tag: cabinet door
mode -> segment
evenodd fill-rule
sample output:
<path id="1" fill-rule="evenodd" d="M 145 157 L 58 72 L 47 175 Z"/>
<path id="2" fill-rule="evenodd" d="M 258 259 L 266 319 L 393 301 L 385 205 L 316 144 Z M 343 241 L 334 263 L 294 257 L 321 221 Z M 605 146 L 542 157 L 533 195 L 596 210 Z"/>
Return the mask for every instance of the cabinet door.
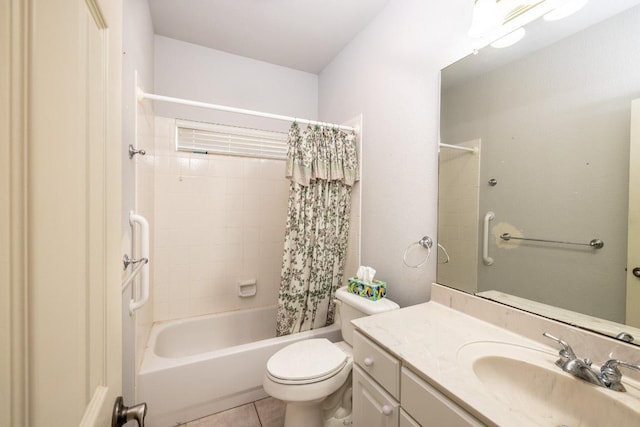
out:
<path id="1" fill-rule="evenodd" d="M 353 410 L 352 415 L 353 427 L 399 427 L 399 403 L 389 394 L 357 366 L 354 366 L 353 377 Z"/>
<path id="2" fill-rule="evenodd" d="M 402 427 L 421 427 L 414 419 L 401 408 L 400 411 L 400 415 L 399 426 Z"/>
<path id="3" fill-rule="evenodd" d="M 452 427 L 479 427 L 484 425 L 446 396 L 422 379 L 408 369 L 403 367 L 401 374 L 401 386 L 402 406 L 412 418 L 424 427 L 432 426 L 437 427 L 443 426 Z"/>

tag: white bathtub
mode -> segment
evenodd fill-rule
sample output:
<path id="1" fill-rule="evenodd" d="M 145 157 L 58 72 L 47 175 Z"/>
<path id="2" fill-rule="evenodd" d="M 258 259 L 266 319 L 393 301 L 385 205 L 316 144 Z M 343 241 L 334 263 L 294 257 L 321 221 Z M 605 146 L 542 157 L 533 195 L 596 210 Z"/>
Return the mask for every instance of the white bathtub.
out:
<path id="1" fill-rule="evenodd" d="M 267 396 L 262 387 L 262 380 L 267 359 L 281 348 L 293 342 L 314 337 L 325 337 L 334 342 L 341 340 L 340 327 L 336 325 L 284 337 L 275 338 L 276 307 L 274 306 L 158 323 L 153 325 L 138 377 L 137 388 L 138 401 L 148 403 L 147 425 L 151 427 L 172 426 L 253 401 Z"/>

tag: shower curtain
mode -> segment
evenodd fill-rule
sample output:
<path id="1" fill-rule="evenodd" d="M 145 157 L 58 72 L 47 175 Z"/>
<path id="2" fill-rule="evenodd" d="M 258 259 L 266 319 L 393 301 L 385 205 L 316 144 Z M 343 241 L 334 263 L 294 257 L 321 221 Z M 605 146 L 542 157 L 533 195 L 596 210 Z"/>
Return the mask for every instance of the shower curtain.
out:
<path id="1" fill-rule="evenodd" d="M 354 133 L 331 128 L 311 127 L 301 130 L 296 122 L 290 128 L 286 175 L 290 180 L 287 222 L 278 302 L 277 331 L 278 336 L 312 329 L 332 324 L 334 320 L 334 297 L 336 289 L 342 284 L 344 261 L 348 242 L 352 187 L 358 179 L 358 167 Z"/>

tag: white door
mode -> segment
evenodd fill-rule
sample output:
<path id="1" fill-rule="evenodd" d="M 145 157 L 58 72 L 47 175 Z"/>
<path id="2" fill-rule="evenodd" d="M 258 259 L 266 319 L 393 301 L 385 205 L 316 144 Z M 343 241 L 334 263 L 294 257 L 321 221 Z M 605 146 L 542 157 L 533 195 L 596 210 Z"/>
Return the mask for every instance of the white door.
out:
<path id="1" fill-rule="evenodd" d="M 629 193 L 628 234 L 626 301 L 626 324 L 636 327 L 640 327 L 640 277 L 634 275 L 639 273 L 640 269 L 634 274 L 634 269 L 640 268 L 640 99 L 632 101 L 631 128 L 630 154 Z"/>
<path id="2" fill-rule="evenodd" d="M 2 30 L 2 36 L 9 35 L 8 49 L 0 49 L 0 62 L 9 64 L 9 87 L 2 86 L 2 103 L 10 113 L 10 139 L 1 146 L 9 158 L 9 168 L 1 173 L 10 182 L 5 188 L 10 208 L 3 211 L 12 232 L 7 236 L 0 234 L 0 242 L 8 253 L 8 272 L 0 290 L 11 295 L 8 340 L 9 348 L 1 350 L 0 356 L 9 356 L 10 381 L 0 386 L 11 396 L 0 419 L 1 425 L 48 426 L 109 426 L 114 401 L 121 388 L 120 204 L 121 40 L 121 0 L 0 0 L 2 12 L 9 11 L 2 19 L 10 27 Z"/>

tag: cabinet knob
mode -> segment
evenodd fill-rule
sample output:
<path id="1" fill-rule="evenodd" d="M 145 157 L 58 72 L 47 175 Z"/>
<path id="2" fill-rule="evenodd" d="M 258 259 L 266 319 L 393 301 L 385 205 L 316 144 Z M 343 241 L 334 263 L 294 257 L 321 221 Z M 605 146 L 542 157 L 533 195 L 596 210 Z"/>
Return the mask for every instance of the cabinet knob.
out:
<path id="1" fill-rule="evenodd" d="M 374 363 L 374 362 L 373 358 L 369 357 L 365 357 L 364 360 L 364 365 L 368 367 L 372 366 Z"/>
<path id="2" fill-rule="evenodd" d="M 393 408 L 389 405 L 385 405 L 383 406 L 382 407 L 382 413 L 386 416 L 388 416 L 392 414 L 393 412 Z"/>

